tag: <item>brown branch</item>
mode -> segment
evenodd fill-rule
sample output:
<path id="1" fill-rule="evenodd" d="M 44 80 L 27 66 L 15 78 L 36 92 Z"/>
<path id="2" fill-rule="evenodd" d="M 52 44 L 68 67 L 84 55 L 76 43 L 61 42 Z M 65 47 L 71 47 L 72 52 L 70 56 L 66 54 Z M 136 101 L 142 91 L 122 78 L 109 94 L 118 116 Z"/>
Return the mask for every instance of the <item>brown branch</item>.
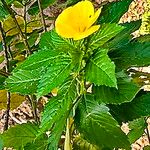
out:
<path id="1" fill-rule="evenodd" d="M 11 74 L 10 73 L 0 70 L 0 75 L 5 76 L 3 77 L 7 77 Z"/>
<path id="2" fill-rule="evenodd" d="M 29 54 L 31 54 L 31 50 L 29 44 L 22 31 L 17 20 L 13 11 L 11 7 L 8 6 L 5 0 L 1 0 L 1 1 L 3 5 L 7 10 L 13 19 L 16 24 L 17 28 L 18 29 L 21 36 L 27 49 Z"/>
<path id="3" fill-rule="evenodd" d="M 0 29 L 2 38 L 2 42 L 4 53 L 6 65 L 5 64 L 6 73 L 9 73 L 9 69 L 10 67 L 9 62 L 8 51 L 7 50 L 8 48 L 6 44 L 6 36 L 1 23 L 0 21 Z M 10 101 L 11 97 L 10 92 L 7 92 L 7 108 L 5 113 L 6 115 L 4 127 L 4 130 L 7 130 L 8 129 L 9 119 L 10 105 Z"/>
<path id="4" fill-rule="evenodd" d="M 40 12 L 41 19 L 42 21 L 44 33 L 45 32 L 47 31 L 46 24 L 44 17 L 43 9 L 42 8 L 41 4 L 41 0 L 38 0 L 38 4 Z"/>
<path id="5" fill-rule="evenodd" d="M 32 112 L 34 119 L 37 124 L 39 124 L 39 119 L 37 111 L 37 103 L 36 98 L 33 94 L 32 96 L 30 95 L 31 96 L 28 95 L 26 96 L 28 101 L 29 101 L 32 108 Z"/>

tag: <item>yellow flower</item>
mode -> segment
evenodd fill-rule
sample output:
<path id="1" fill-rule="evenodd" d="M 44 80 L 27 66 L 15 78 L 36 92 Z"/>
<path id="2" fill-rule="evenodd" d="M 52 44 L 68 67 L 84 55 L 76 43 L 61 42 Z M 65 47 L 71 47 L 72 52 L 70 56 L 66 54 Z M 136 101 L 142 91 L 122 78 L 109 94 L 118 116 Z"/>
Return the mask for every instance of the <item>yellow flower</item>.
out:
<path id="1" fill-rule="evenodd" d="M 75 40 L 83 39 L 83 38 L 87 37 L 99 29 L 100 25 L 96 25 L 92 26 L 95 22 L 99 16 L 101 11 L 101 9 L 98 9 L 95 13 L 94 11 L 94 7 L 92 3 L 90 1 L 86 0 L 84 1 L 78 2 L 76 5 L 69 7 L 62 12 L 58 17 L 56 20 L 55 24 L 56 32 L 61 36 L 65 38 L 72 38 Z"/>

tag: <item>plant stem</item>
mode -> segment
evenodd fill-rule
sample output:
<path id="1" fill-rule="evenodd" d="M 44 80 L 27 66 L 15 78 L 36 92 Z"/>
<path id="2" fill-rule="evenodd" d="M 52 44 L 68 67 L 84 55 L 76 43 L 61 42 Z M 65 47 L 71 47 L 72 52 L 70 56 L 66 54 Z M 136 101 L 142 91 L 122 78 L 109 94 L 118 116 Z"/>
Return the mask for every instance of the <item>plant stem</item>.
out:
<path id="1" fill-rule="evenodd" d="M 10 68 L 9 64 L 9 60 L 7 48 L 8 48 L 6 44 L 6 36 L 1 23 L 0 21 L 0 29 L 2 37 L 2 42 L 4 53 L 5 60 L 6 64 L 5 67 L 6 73 L 9 73 L 9 68 Z M 7 130 L 8 129 L 9 119 L 10 105 L 10 101 L 11 97 L 10 92 L 7 92 L 7 108 L 5 113 L 6 115 L 4 127 L 4 130 Z"/>
<path id="2" fill-rule="evenodd" d="M 37 104 L 35 95 L 32 95 L 28 96 L 27 94 L 27 99 L 28 99 L 32 108 L 32 111 L 34 119 L 37 124 L 39 124 L 39 119 L 37 111 Z"/>
<path id="3" fill-rule="evenodd" d="M 5 71 L 0 70 L 0 75 L 5 76 L 3 77 L 8 77 L 10 74 L 7 72 L 3 72 Z"/>
<path id="4" fill-rule="evenodd" d="M 43 8 L 42 10 L 41 0 L 38 0 L 38 4 L 40 12 L 41 19 L 42 21 L 44 33 L 45 32 L 47 31 L 46 24 L 44 17 Z"/>
<path id="5" fill-rule="evenodd" d="M 29 44 L 22 31 L 15 16 L 14 12 L 12 10 L 7 4 L 5 0 L 1 0 L 1 1 L 3 5 L 7 10 L 13 19 L 16 24 L 17 28 L 18 29 L 21 36 L 27 49 L 29 54 L 31 54 L 31 52 Z"/>

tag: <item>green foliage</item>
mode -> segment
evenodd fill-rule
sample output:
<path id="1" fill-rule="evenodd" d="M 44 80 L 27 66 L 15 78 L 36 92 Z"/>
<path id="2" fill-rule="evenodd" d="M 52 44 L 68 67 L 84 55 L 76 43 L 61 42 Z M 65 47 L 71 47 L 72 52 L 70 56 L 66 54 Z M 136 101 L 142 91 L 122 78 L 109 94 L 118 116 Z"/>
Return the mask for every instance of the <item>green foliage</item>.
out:
<path id="1" fill-rule="evenodd" d="M 111 114 L 120 122 L 124 122 L 135 119 L 146 116 L 149 116 L 150 114 L 150 109 L 149 105 L 150 105 L 149 101 L 150 97 L 150 93 L 144 93 L 144 95 L 141 91 L 130 103 L 126 103 L 119 105 L 111 105 L 109 106 Z M 128 108 L 128 112 L 127 110 Z"/>
<path id="2" fill-rule="evenodd" d="M 109 55 L 111 58 L 115 63 L 118 68 L 122 69 L 126 69 L 133 66 L 146 66 L 150 65 L 150 52 L 149 50 L 150 46 L 150 42 L 139 42 L 135 40 L 126 45 L 118 49 L 114 49 L 113 51 L 110 51 Z"/>
<path id="3" fill-rule="evenodd" d="M 52 150 L 56 149 L 57 150 L 57 148 L 60 137 L 65 125 L 67 117 L 68 117 L 72 107 L 74 99 L 75 99 L 77 95 L 76 90 L 76 81 L 70 77 L 60 88 L 58 94 L 58 96 L 51 99 L 49 101 L 45 107 L 42 117 L 41 123 L 40 125 L 41 131 L 45 131 L 49 129 L 51 129 L 51 134 L 48 140 L 49 145 L 49 149 Z"/>
<path id="4" fill-rule="evenodd" d="M 53 89 L 56 87 L 60 86 L 63 82 L 69 75 L 71 71 L 71 58 L 67 55 L 63 54 L 65 55 L 58 55 L 56 59 L 52 62 L 51 63 L 49 67 L 48 67 L 46 72 L 45 73 L 45 74 L 41 79 L 38 86 L 38 96 L 41 96 L 49 93 Z"/>
<path id="5" fill-rule="evenodd" d="M 7 147 L 11 147 L 17 150 L 54 150 L 63 149 L 66 142 L 76 150 L 110 150 L 119 148 L 130 149 L 130 144 L 140 137 L 143 133 L 146 126 L 145 120 L 150 114 L 150 93 L 142 91 L 141 88 L 149 78 L 149 73 L 135 72 L 133 67 L 141 67 L 150 65 L 150 39 L 149 35 L 144 35 L 137 38 L 133 37 L 132 33 L 140 28 L 141 24 L 141 20 L 128 23 L 118 23 L 121 17 L 127 10 L 132 0 L 122 0 L 110 3 L 103 6 L 101 15 L 98 20 L 100 24 L 100 29 L 88 37 L 80 40 L 74 40 L 71 38 L 64 38 L 57 34 L 57 30 L 45 31 L 42 22 L 45 18 L 47 30 L 51 29 L 51 23 L 54 18 L 50 18 L 46 10 L 42 16 L 38 1 L 20 0 L 7 0 L 5 6 L 2 0 L 0 3 L 0 19 L 2 23 L 2 28 L 5 33 L 4 35 L 5 43 L 0 32 L 0 94 L 0 109 L 6 108 L 7 100 L 7 89 L 11 94 L 11 108 L 17 107 L 24 99 L 26 95 L 31 100 L 34 117 L 36 118 L 36 107 L 39 103 L 43 106 L 43 110 L 38 110 L 39 114 L 39 122 L 35 119 L 37 125 L 29 123 L 18 125 L 11 127 L 0 136 L 0 149 Z M 57 2 L 57 7 L 60 10 L 69 5 L 75 4 L 78 0 L 68 0 L 63 4 L 54 0 L 43 0 L 41 3 L 42 10 Z M 127 136 L 121 129 L 120 126 L 124 122 L 128 122 L 131 130 Z M 11 10 L 17 7 L 19 10 L 26 9 L 27 14 L 22 18 L 18 13 L 17 15 Z M 9 65 L 6 62 L 8 69 L 8 73 L 4 61 L 8 59 Z M 64 140 L 61 135 L 65 135 L 67 127 L 67 135 Z M 9 10 L 6 7 L 11 7 L 9 14 L 4 10 Z M 47 103 L 42 105 L 43 99 L 46 99 Z M 4 49 L 5 44 L 8 48 L 6 53 Z M 17 20 L 20 29 L 16 24 Z M 23 96 L 16 94 L 21 93 Z M 16 22 L 14 19 L 15 14 Z"/>
<path id="6" fill-rule="evenodd" d="M 138 30 L 141 25 L 141 21 L 139 20 L 137 21 L 133 21 L 129 23 L 123 23 L 119 25 L 121 25 L 125 28 L 124 29 L 116 35 L 114 39 L 111 40 L 106 43 L 105 43 L 104 47 L 109 48 L 110 50 L 118 48 L 121 48 L 122 46 L 127 44 L 132 40 L 133 36 L 131 35 L 134 31 Z"/>
<path id="7" fill-rule="evenodd" d="M 129 123 L 129 128 L 131 129 L 128 135 L 130 143 L 133 143 L 134 142 L 144 134 L 144 131 L 147 126 L 146 121 L 145 123 L 146 119 L 142 118 L 140 118 L 135 120 L 134 120 L 130 122 Z"/>
<path id="8" fill-rule="evenodd" d="M 16 149 L 21 149 L 29 142 L 33 141 L 36 137 L 36 136 L 38 133 L 38 127 L 36 125 L 29 123 L 25 124 L 17 125 L 16 126 L 11 128 L 7 131 L 4 132 L 1 136 L 1 137 L 3 141 L 4 146 L 7 147 L 12 147 Z"/>
<path id="9" fill-rule="evenodd" d="M 96 85 L 105 85 L 111 87 L 116 87 L 117 89 L 117 83 L 115 75 L 115 66 L 114 64 L 110 59 L 107 54 L 108 49 L 98 49 L 97 51 L 89 61 L 87 64 L 86 69 L 86 75 L 87 81 L 89 81 L 95 84 Z"/>
<path id="10" fill-rule="evenodd" d="M 99 22 L 100 24 L 105 23 L 118 23 L 120 19 L 125 12 L 127 12 L 129 6 L 132 1 L 133 0 L 120 0 L 120 1 L 109 3 L 108 4 L 103 6 L 102 12 L 99 18 Z"/>
<path id="11" fill-rule="evenodd" d="M 107 147 L 113 149 L 114 147 L 118 148 L 122 148 L 129 149 L 129 142 L 126 136 L 121 130 L 118 125 L 116 120 L 113 118 L 109 112 L 109 108 L 102 104 L 100 106 L 94 99 L 92 95 L 87 95 L 82 99 L 82 103 L 80 103 L 78 108 L 76 112 L 76 121 L 77 127 L 79 130 L 83 135 L 89 142 L 94 144 L 102 148 L 105 147 Z M 107 137 L 112 137 L 110 138 Z"/>
<path id="12" fill-rule="evenodd" d="M 93 49 L 97 49 L 98 48 L 104 44 L 109 40 L 116 36 L 116 35 L 124 29 L 124 27 L 116 24 L 103 24 L 99 27 L 101 28 L 94 34 L 93 34 L 89 40 L 89 48 Z"/>
<path id="13" fill-rule="evenodd" d="M 91 144 L 86 140 L 81 137 L 76 137 L 74 141 L 73 149 L 76 150 L 101 150 L 96 146 Z"/>
<path id="14" fill-rule="evenodd" d="M 39 12 L 39 8 L 38 3 L 39 2 L 35 1 L 30 8 L 28 12 L 30 13 L 28 14 L 34 15 Z M 41 5 L 43 9 L 46 8 L 51 5 L 55 3 L 57 1 L 55 0 L 43 0 L 42 2 L 41 0 Z"/>
<path id="15" fill-rule="evenodd" d="M 117 83 L 118 89 L 112 87 L 102 86 L 94 86 L 93 88 L 93 92 L 95 95 L 95 97 L 99 103 L 114 104 L 119 104 L 132 101 L 138 92 L 139 92 L 140 88 L 140 87 L 131 81 L 131 79 L 127 78 L 123 77 L 125 78 L 118 78 Z"/>

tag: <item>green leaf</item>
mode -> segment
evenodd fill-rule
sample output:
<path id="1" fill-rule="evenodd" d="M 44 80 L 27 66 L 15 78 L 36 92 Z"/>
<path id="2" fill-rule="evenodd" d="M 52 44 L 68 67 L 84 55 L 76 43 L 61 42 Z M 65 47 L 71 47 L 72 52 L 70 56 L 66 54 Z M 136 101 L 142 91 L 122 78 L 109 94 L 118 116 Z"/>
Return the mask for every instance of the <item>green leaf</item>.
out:
<path id="1" fill-rule="evenodd" d="M 141 20 L 137 20 L 139 21 L 133 21 L 129 23 L 119 24 L 125 28 L 119 33 L 112 39 L 111 39 L 106 43 L 105 43 L 104 47 L 107 48 L 111 49 L 109 50 L 113 49 L 122 47 L 122 46 L 127 44 L 132 40 L 133 36 L 130 34 L 132 33 L 138 29 L 139 29 L 139 28 L 141 24 Z"/>
<path id="2" fill-rule="evenodd" d="M 15 149 L 19 149 L 26 145 L 29 142 L 33 141 L 36 137 L 36 136 L 38 133 L 38 127 L 36 125 L 29 123 L 25 124 L 23 124 L 17 125 L 13 127 L 12 127 L 8 130 L 6 131 L 2 134 L 0 136 L 1 137 L 3 141 L 4 147 L 13 147 Z"/>
<path id="3" fill-rule="evenodd" d="M 47 150 L 48 143 L 47 139 L 48 141 L 48 137 L 46 135 L 42 135 L 38 137 L 31 143 L 27 143 L 24 148 L 24 150 Z"/>
<path id="4" fill-rule="evenodd" d="M 140 118 L 135 120 L 134 120 L 130 122 L 129 123 L 129 128 L 131 129 L 128 135 L 128 136 L 130 143 L 133 143 L 144 134 L 144 131 L 147 126 L 146 122 L 144 118 Z"/>
<path id="5" fill-rule="evenodd" d="M 126 69 L 133 66 L 146 66 L 150 65 L 150 42 L 146 42 L 140 43 L 141 42 L 136 42 L 136 40 L 134 40 L 134 41 L 118 49 L 114 49 L 114 50 L 109 52 L 108 54 L 113 61 L 114 61 L 116 66 L 120 69 Z"/>
<path id="6" fill-rule="evenodd" d="M 58 95 L 55 97 L 51 98 L 47 104 L 46 105 L 42 114 L 42 118 L 40 128 L 44 131 L 52 128 L 52 125 L 57 121 L 55 120 L 59 120 L 63 113 L 61 112 L 67 112 L 76 96 L 76 81 L 70 77 L 70 78 L 65 81 L 59 89 L 58 91 Z"/>
<path id="7" fill-rule="evenodd" d="M 138 92 L 139 92 L 140 88 L 140 87 L 131 81 L 131 79 L 127 78 L 118 78 L 117 83 L 118 83 L 117 85 L 118 89 L 110 87 L 102 86 L 94 86 L 93 88 L 93 92 L 95 95 L 96 100 L 100 103 L 113 104 L 119 104 L 132 101 Z"/>
<path id="8" fill-rule="evenodd" d="M 29 57 L 21 64 L 15 69 L 15 71 L 20 69 L 23 70 L 32 70 L 47 67 L 59 56 L 57 56 L 58 54 L 59 53 L 52 49 L 48 49 L 44 48 L 46 49 L 43 48 L 43 50 L 36 52 Z"/>
<path id="9" fill-rule="evenodd" d="M 0 90 L 4 89 L 5 87 L 4 86 L 4 82 L 6 79 L 7 78 L 1 75 L 0 76 Z"/>
<path id="10" fill-rule="evenodd" d="M 0 21 L 4 19 L 5 19 L 6 16 L 8 16 L 8 12 L 6 10 L 3 6 L 0 6 Z"/>
<path id="11" fill-rule="evenodd" d="M 42 34 L 40 42 L 40 48 L 42 49 L 44 47 L 51 49 L 50 48 L 57 50 L 57 51 L 66 52 L 70 51 L 70 52 L 74 51 L 78 51 L 77 50 L 79 47 L 81 43 L 82 45 L 82 40 L 80 41 L 74 41 L 71 39 L 69 39 L 63 38 L 57 34 L 55 30 L 51 30 L 50 32 L 45 32 L 47 33 Z"/>
<path id="12" fill-rule="evenodd" d="M 105 23 L 118 23 L 120 19 L 123 15 L 123 13 L 124 15 L 126 11 L 127 13 L 128 8 L 132 1 L 133 0 L 120 0 L 120 1 L 109 3 L 108 4 L 103 6 L 102 11 L 101 13 L 98 21 L 100 24 Z"/>
<path id="13" fill-rule="evenodd" d="M 11 77 L 10 75 L 8 79 L 6 79 L 6 87 L 9 91 L 14 92 L 20 93 L 23 94 L 32 94 L 36 93 L 37 89 L 37 87 L 38 83 L 41 78 L 41 75 L 44 74 L 45 71 L 40 68 L 39 69 L 29 70 L 20 70 L 16 72 L 13 72 L 13 74 Z"/>
<path id="14" fill-rule="evenodd" d="M 147 94 L 143 93 L 144 92 L 139 92 L 137 96 L 133 99 L 133 101 L 128 103 L 124 103 L 120 105 L 109 105 L 110 111 L 110 112 L 118 122 L 126 122 L 130 120 L 131 122 L 134 119 L 140 118 L 145 116 L 149 116 L 150 114 L 150 102 L 149 104 L 150 98 L 150 94 L 148 91 Z"/>
<path id="15" fill-rule="evenodd" d="M 91 82 L 95 84 L 96 85 L 105 85 L 111 87 L 117 87 L 117 81 L 115 75 L 115 66 L 114 64 L 110 59 L 107 54 L 107 49 L 98 49 L 98 50 L 92 57 L 87 64 L 86 69 L 86 79 Z"/>
<path id="16" fill-rule="evenodd" d="M 98 48 L 104 44 L 112 38 L 114 37 L 120 32 L 124 29 L 124 27 L 116 24 L 103 24 L 99 27 L 101 28 L 94 34 L 93 34 L 89 40 L 89 48 L 92 49 L 96 49 Z"/>
<path id="17" fill-rule="evenodd" d="M 76 137 L 73 142 L 73 149 L 78 150 L 102 150 L 97 147 L 97 146 L 90 143 L 86 140 L 81 137 Z"/>
<path id="18" fill-rule="evenodd" d="M 80 103 L 78 108 L 76 112 L 76 116 L 75 121 L 76 119 L 77 128 L 79 129 L 80 133 L 82 133 L 85 138 L 86 139 L 91 143 L 96 145 L 100 148 L 102 148 L 107 147 L 111 149 L 116 148 L 122 148 L 129 149 L 129 147 L 130 145 L 126 135 L 122 132 L 117 122 L 111 115 L 109 112 L 109 108 L 102 104 L 100 105 L 94 100 L 94 96 L 90 95 L 86 95 L 82 100 L 82 102 Z M 110 137 L 112 138 L 107 138 Z"/>
<path id="19" fill-rule="evenodd" d="M 38 3 L 36 0 L 29 9 L 29 11 L 28 11 L 30 15 L 36 15 L 34 14 L 38 13 L 39 9 Z M 44 9 L 53 4 L 57 1 L 55 0 L 43 0 L 42 2 L 41 0 L 41 5 L 43 9 Z"/>
<path id="20" fill-rule="evenodd" d="M 145 148 L 144 146 L 144 150 L 150 150 L 150 146 L 146 146 Z"/>
<path id="21" fill-rule="evenodd" d="M 41 132 L 51 129 L 51 133 L 48 141 L 50 149 L 54 150 L 53 148 L 57 149 L 58 142 L 60 138 L 62 131 L 63 131 L 66 120 L 70 112 L 70 110 L 72 106 L 72 104 L 75 99 L 77 95 L 76 90 L 76 83 L 75 79 L 69 78 L 64 83 L 60 88 L 58 91 L 58 95 L 55 97 L 51 98 L 44 108 L 44 112 L 42 114 L 42 118 L 40 126 L 41 130 Z"/>
<path id="22" fill-rule="evenodd" d="M 47 72 L 46 70 L 44 77 L 43 75 L 40 81 L 38 86 L 38 90 L 37 92 L 39 97 L 43 95 L 48 94 L 52 90 L 57 87 L 60 86 L 69 75 L 71 71 L 72 66 L 71 64 L 72 62 L 70 56 L 65 54 L 61 54 L 63 55 L 58 55 L 56 59 L 52 61 L 49 67 L 48 65 Z"/>

